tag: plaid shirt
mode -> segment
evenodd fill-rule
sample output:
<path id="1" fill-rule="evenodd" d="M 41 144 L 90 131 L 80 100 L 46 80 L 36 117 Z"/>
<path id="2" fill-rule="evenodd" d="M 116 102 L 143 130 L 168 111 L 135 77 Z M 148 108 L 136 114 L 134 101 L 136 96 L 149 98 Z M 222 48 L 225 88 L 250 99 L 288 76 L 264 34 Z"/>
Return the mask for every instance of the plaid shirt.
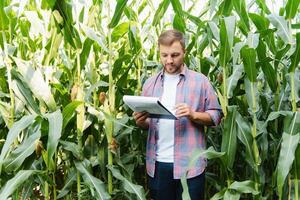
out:
<path id="1" fill-rule="evenodd" d="M 177 84 L 176 103 L 187 103 L 194 110 L 198 112 L 205 112 L 210 115 L 215 125 L 217 125 L 221 122 L 222 112 L 217 97 L 214 90 L 206 76 L 197 72 L 190 70 L 185 66 L 183 71 L 180 74 L 179 84 Z M 182 117 L 175 121 L 174 152 L 174 170 L 173 175 L 174 179 L 179 179 L 186 172 L 191 155 L 195 149 L 205 149 L 206 145 L 204 131 L 204 126 L 192 122 L 186 117 Z M 159 119 L 153 118 L 150 120 L 148 134 L 146 153 L 146 166 L 149 176 L 154 177 L 158 131 L 158 123 Z M 163 91 L 163 71 L 161 71 L 157 74 L 147 79 L 143 86 L 142 96 L 152 96 L 161 98 Z M 203 172 L 206 166 L 206 158 L 201 158 L 197 160 L 195 165 L 188 171 L 187 176 L 189 178 L 195 177 Z"/>

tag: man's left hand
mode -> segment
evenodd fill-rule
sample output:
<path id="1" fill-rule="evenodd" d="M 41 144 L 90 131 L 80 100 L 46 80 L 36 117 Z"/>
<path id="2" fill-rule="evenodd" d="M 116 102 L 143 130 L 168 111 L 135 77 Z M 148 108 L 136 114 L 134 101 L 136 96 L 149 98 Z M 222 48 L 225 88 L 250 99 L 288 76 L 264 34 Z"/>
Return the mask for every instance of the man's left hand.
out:
<path id="1" fill-rule="evenodd" d="M 175 106 L 176 111 L 175 115 L 176 113 L 176 117 L 180 118 L 181 117 L 186 117 L 190 119 L 191 120 L 193 120 L 194 119 L 195 111 L 193 111 L 189 105 L 185 103 L 180 103 Z"/>
<path id="2" fill-rule="evenodd" d="M 204 125 L 212 125 L 214 124 L 211 117 L 210 117 L 209 113 L 205 112 L 197 112 L 193 110 L 192 109 L 188 104 L 184 103 L 180 103 L 175 106 L 176 111 L 175 116 L 179 118 L 182 117 L 186 117 L 192 121 L 199 124 Z"/>

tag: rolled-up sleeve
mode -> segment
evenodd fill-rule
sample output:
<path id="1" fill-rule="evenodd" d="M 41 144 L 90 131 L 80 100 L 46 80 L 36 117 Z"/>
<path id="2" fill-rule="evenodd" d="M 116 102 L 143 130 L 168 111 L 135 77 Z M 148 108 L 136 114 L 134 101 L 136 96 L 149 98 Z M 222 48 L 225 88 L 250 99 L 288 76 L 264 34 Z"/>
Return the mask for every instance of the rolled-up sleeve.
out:
<path id="1" fill-rule="evenodd" d="M 205 86 L 206 91 L 205 94 L 206 94 L 205 99 L 205 112 L 209 114 L 214 124 L 214 126 L 217 126 L 221 121 L 223 115 L 221 107 L 218 101 L 218 98 L 215 92 L 215 91 L 209 81 L 207 79 Z"/>

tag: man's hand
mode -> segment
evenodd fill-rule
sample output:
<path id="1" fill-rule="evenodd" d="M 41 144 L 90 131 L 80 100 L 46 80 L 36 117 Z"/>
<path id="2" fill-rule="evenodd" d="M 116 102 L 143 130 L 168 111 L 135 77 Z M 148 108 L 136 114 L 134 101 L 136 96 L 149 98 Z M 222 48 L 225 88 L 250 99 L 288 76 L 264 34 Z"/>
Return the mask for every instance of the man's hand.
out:
<path id="1" fill-rule="evenodd" d="M 185 103 L 180 103 L 175 106 L 176 111 L 175 115 L 176 113 L 176 117 L 180 118 L 181 117 L 186 117 L 190 119 L 191 120 L 193 120 L 195 113 L 190 107 L 190 106 Z"/>
<path id="2" fill-rule="evenodd" d="M 181 117 L 186 117 L 192 121 L 199 124 L 206 125 L 213 125 L 213 122 L 210 116 L 211 115 L 206 112 L 197 112 L 193 110 L 192 109 L 190 106 L 185 103 L 180 103 L 175 106 L 176 112 L 176 117 L 180 118 Z"/>
<path id="3" fill-rule="evenodd" d="M 136 122 L 137 126 L 141 127 L 143 129 L 148 129 L 149 127 L 149 121 L 147 120 L 149 115 L 149 113 L 145 112 L 135 112 L 134 111 L 133 116 Z"/>

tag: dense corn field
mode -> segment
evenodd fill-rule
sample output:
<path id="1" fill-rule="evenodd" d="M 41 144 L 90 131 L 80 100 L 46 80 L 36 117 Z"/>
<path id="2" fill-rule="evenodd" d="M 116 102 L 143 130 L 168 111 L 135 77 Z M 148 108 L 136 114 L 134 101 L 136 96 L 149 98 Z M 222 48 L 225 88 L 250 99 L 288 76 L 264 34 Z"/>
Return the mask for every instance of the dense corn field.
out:
<path id="1" fill-rule="evenodd" d="M 148 192 L 145 168 L 145 145 L 147 134 L 136 127 L 130 109 L 123 104 L 122 98 L 124 94 L 139 95 L 144 79 L 161 69 L 157 47 L 157 37 L 163 30 L 174 28 L 185 33 L 187 48 L 185 62 L 189 67 L 207 76 L 217 92 L 224 115 L 221 125 L 207 129 L 207 151 L 195 152 L 192 160 L 204 155 L 209 161 L 206 176 L 206 199 L 299 199 L 300 161 L 300 67 L 300 13 L 299 0 L 268 1 L 264 0 L 161 0 L 157 3 L 153 0 L 119 0 L 115 1 L 101 0 L 0 0 L 0 199 L 148 199 Z M 184 199 L 189 199 L 183 176 Z"/>

